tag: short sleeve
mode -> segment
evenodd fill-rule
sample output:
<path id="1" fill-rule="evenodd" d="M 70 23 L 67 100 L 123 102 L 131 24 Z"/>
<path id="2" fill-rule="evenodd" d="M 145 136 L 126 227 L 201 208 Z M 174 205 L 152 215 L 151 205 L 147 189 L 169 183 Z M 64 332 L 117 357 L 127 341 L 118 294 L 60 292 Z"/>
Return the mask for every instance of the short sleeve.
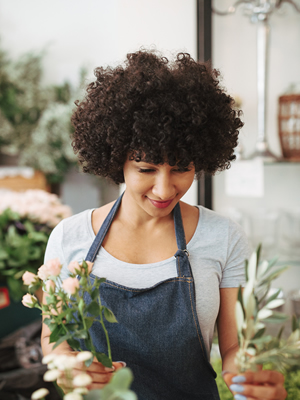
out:
<path id="1" fill-rule="evenodd" d="M 224 288 L 237 287 L 241 285 L 244 286 L 245 282 L 245 260 L 250 258 L 251 253 L 251 249 L 249 241 L 246 235 L 241 227 L 236 223 L 230 220 L 229 224 L 227 252 L 227 258 L 222 274 L 222 279 L 220 284 L 220 288 Z"/>
<path id="2" fill-rule="evenodd" d="M 65 259 L 64 252 L 62 247 L 64 232 L 64 225 L 62 220 L 53 230 L 50 235 L 47 245 L 44 258 L 44 263 L 51 259 L 58 258 L 63 267 L 61 271 L 60 276 L 62 280 L 66 279 L 69 275 L 68 271 L 65 267 L 66 261 L 65 263 Z"/>

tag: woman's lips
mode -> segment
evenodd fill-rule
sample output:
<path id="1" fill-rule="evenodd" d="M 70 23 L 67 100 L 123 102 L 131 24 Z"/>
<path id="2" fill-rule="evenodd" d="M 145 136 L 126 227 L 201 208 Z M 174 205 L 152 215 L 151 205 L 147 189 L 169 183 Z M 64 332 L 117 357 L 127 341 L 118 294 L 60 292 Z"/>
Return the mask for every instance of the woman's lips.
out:
<path id="1" fill-rule="evenodd" d="M 165 208 L 167 207 L 172 203 L 173 199 L 166 201 L 159 201 L 153 200 L 149 198 L 148 198 L 151 203 L 157 208 Z"/>

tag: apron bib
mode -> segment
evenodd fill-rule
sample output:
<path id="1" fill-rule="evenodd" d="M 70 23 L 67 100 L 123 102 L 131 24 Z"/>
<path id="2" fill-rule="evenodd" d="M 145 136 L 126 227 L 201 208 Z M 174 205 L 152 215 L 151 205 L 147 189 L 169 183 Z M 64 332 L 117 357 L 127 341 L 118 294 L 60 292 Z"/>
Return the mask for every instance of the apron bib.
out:
<path id="1" fill-rule="evenodd" d="M 176 238 L 178 249 L 175 255 L 177 267 L 178 277 L 165 280 L 147 289 L 137 289 L 126 287 L 110 281 L 101 284 L 101 300 L 102 304 L 112 310 L 118 320 L 118 324 L 105 323 L 110 338 L 113 360 L 120 360 L 125 361 L 134 374 L 134 379 L 131 389 L 136 392 L 139 400 L 219 400 L 218 390 L 215 381 L 216 374 L 209 362 L 196 312 L 194 283 L 188 256 L 179 202 L 173 210 Z M 94 262 L 106 234 L 120 205 L 122 196 L 120 196 L 103 223 L 87 255 L 86 260 Z M 91 338 L 97 351 L 107 353 L 105 336 L 99 323 L 95 323 L 90 329 Z M 83 296 L 86 303 L 92 301 L 86 292 Z M 92 281 L 96 276 L 90 274 Z M 80 344 L 84 348 L 83 339 Z"/>

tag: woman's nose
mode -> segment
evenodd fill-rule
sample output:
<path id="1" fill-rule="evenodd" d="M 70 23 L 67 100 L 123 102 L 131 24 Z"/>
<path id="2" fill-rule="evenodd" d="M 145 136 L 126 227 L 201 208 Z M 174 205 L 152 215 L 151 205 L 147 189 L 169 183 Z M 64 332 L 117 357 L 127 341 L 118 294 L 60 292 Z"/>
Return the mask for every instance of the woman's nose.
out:
<path id="1" fill-rule="evenodd" d="M 158 199 L 163 200 L 167 200 L 171 199 L 175 196 L 176 192 L 176 190 L 171 178 L 169 174 L 167 173 L 157 174 L 152 190 L 153 193 Z"/>

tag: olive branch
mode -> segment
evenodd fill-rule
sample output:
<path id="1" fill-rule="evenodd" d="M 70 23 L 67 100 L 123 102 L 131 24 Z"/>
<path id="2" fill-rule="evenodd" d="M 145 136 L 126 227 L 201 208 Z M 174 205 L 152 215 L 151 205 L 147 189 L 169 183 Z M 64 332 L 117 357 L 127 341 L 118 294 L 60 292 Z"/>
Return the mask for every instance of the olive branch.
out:
<path id="1" fill-rule="evenodd" d="M 256 370 L 258 364 L 271 363 L 276 366 L 277 369 L 282 370 L 289 366 L 300 364 L 300 326 L 295 315 L 292 320 L 292 332 L 286 341 L 281 338 L 284 327 L 282 326 L 276 338 L 264 333 L 266 330 L 266 323 L 283 323 L 289 318 L 284 313 L 273 311 L 278 307 L 284 304 L 284 299 L 278 297 L 281 290 L 279 289 L 272 295 L 268 297 L 272 281 L 288 268 L 287 266 L 281 267 L 276 266 L 277 258 L 267 261 L 259 262 L 261 247 L 260 245 L 255 252 L 251 255 L 250 259 L 245 261 L 246 283 L 243 291 L 241 285 L 239 288 L 235 312 L 237 325 L 239 345 L 239 349 L 236 355 L 235 362 L 240 373 L 249 370 Z"/>

